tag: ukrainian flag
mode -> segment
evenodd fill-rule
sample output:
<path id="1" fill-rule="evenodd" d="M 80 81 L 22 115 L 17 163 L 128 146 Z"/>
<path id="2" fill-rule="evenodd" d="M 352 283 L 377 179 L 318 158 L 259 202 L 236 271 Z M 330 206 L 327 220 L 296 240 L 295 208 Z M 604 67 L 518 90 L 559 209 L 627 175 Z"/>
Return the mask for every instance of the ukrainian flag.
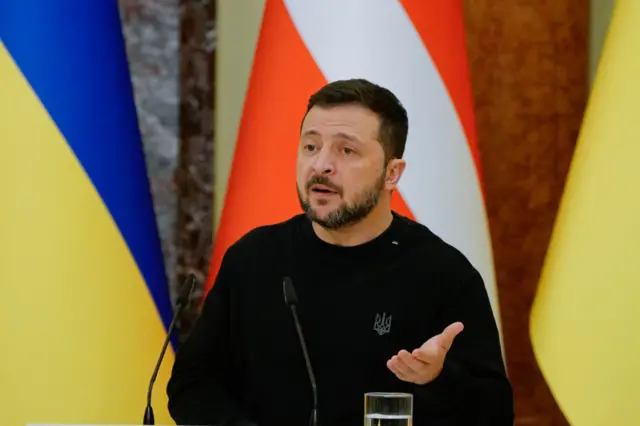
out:
<path id="1" fill-rule="evenodd" d="M 640 0 L 618 0 L 616 5 L 566 186 L 531 317 L 531 337 L 537 361 L 556 400 L 570 424 L 577 426 L 640 426 L 640 116 L 638 103 L 640 92 Z"/>
<path id="2" fill-rule="evenodd" d="M 142 423 L 147 386 L 171 317 L 171 307 L 141 143 L 116 0 L 0 0 L 0 425 L 16 426 L 28 423 Z M 173 360 L 169 352 L 158 377 L 154 401 L 157 423 L 169 423 L 164 389 Z"/>

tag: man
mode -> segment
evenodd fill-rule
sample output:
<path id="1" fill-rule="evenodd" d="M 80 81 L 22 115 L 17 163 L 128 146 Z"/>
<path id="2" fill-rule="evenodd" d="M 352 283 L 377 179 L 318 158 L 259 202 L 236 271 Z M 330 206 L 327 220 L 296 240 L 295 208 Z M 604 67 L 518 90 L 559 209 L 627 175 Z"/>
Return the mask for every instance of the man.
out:
<path id="1" fill-rule="evenodd" d="M 497 329 L 482 278 L 462 254 L 432 233 L 428 228 L 392 212 L 389 201 L 405 169 L 403 155 L 408 129 L 407 112 L 390 91 L 362 79 L 330 83 L 311 96 L 301 127 L 297 163 L 297 188 L 303 213 L 284 222 L 252 230 L 228 249 L 197 324 L 178 352 L 168 389 L 169 411 L 178 424 L 225 424 L 271 426 L 308 426 L 313 406 L 313 393 L 292 314 L 283 297 L 283 278 L 290 277 L 298 297 L 297 310 L 317 383 L 318 424 L 325 426 L 355 426 L 363 423 L 363 393 L 374 391 L 410 392 L 414 397 L 414 426 L 457 425 L 513 425 L 512 391 L 504 369 Z"/>

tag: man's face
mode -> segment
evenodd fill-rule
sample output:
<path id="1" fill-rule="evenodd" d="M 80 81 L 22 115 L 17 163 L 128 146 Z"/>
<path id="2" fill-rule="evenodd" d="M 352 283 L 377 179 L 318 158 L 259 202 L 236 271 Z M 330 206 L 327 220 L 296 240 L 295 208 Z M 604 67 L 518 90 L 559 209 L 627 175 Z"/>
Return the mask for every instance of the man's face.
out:
<path id="1" fill-rule="evenodd" d="M 316 106 L 309 111 L 302 125 L 297 164 L 297 188 L 301 206 L 308 216 L 317 223 L 326 228 L 337 229 L 353 224 L 363 219 L 376 207 L 385 188 L 386 171 L 384 150 L 378 140 L 379 128 L 379 118 L 374 112 L 357 105 L 343 105 L 324 108 Z"/>

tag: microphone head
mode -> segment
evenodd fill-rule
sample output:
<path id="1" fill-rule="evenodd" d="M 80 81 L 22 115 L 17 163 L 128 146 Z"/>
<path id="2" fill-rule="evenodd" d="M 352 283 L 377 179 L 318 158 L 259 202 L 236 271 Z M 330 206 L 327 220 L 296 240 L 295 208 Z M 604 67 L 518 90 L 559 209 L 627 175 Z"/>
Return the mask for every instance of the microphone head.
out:
<path id="1" fill-rule="evenodd" d="M 183 285 L 182 291 L 180 293 L 176 302 L 176 305 L 187 305 L 189 302 L 191 294 L 195 286 L 196 278 L 194 274 L 190 273 L 187 277 Z"/>
<path id="2" fill-rule="evenodd" d="M 298 301 L 295 289 L 292 281 L 290 277 L 284 277 L 283 282 L 283 291 L 285 303 L 290 306 L 297 305 Z"/>

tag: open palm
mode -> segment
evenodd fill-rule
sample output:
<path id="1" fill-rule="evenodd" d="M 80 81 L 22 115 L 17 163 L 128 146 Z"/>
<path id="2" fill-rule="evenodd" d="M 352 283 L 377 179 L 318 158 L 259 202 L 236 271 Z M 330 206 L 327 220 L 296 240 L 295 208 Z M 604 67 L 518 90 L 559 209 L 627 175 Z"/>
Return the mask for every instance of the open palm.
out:
<path id="1" fill-rule="evenodd" d="M 392 357 L 387 363 L 388 368 L 401 380 L 418 384 L 423 384 L 428 383 L 435 379 L 439 375 L 442 370 L 446 355 L 451 347 L 455 338 L 464 328 L 462 322 L 455 322 L 444 329 L 442 333 L 432 337 L 411 353 L 406 350 L 402 350 Z"/>

